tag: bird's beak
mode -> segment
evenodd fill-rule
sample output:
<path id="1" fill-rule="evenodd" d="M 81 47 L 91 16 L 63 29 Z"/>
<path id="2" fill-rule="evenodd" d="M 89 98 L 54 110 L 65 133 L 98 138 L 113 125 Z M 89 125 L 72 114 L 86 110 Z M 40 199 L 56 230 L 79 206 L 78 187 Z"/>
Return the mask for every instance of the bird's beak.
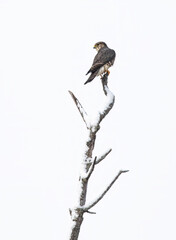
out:
<path id="1" fill-rule="evenodd" d="M 94 45 L 93 49 L 96 49 L 96 45 Z"/>

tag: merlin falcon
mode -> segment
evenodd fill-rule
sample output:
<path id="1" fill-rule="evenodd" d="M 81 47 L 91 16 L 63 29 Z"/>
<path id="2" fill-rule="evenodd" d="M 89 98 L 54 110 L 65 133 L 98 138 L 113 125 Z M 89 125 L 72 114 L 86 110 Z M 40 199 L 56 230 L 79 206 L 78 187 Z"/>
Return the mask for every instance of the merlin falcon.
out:
<path id="1" fill-rule="evenodd" d="M 93 61 L 93 63 L 90 69 L 89 70 L 86 75 L 90 73 L 92 73 L 91 74 L 88 79 L 84 84 L 88 84 L 87 83 L 92 81 L 96 76 L 100 76 L 102 77 L 104 73 L 110 73 L 108 69 L 114 64 L 116 54 L 114 50 L 110 49 L 105 42 L 97 42 L 94 46 L 94 47 L 97 51 L 98 52 L 95 57 Z"/>

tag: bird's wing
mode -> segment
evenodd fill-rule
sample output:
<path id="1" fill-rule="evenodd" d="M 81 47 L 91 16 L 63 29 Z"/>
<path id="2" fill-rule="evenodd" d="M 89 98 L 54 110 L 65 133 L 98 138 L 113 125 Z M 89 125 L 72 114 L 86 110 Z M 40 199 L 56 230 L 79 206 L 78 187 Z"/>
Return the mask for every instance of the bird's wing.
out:
<path id="1" fill-rule="evenodd" d="M 114 59 L 116 54 L 115 55 L 115 51 L 107 47 L 103 47 L 105 48 L 100 49 L 98 53 L 96 55 L 93 62 L 92 66 L 89 70 L 86 75 L 91 72 L 94 73 L 96 71 L 105 64 L 110 61 Z"/>
<path id="2" fill-rule="evenodd" d="M 86 75 L 90 73 L 90 72 L 93 73 L 97 71 L 99 69 L 104 65 L 102 62 L 98 62 L 100 63 L 96 63 L 92 65 L 92 66 L 86 74 Z"/>

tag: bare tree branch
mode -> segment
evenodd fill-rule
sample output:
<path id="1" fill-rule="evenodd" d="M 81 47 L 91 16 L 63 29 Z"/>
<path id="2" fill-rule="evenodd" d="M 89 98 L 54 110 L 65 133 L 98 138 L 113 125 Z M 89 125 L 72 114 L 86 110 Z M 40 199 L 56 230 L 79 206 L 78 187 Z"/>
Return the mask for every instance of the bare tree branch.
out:
<path id="1" fill-rule="evenodd" d="M 82 222 L 83 222 L 83 217 L 84 213 L 96 214 L 88 210 L 90 209 L 98 203 L 112 186 L 121 174 L 128 171 L 121 170 L 104 191 L 104 192 L 91 203 L 86 206 L 86 201 L 88 185 L 89 179 L 94 171 L 95 165 L 101 162 L 110 153 L 112 149 L 110 149 L 97 159 L 96 156 L 92 162 L 92 157 L 97 133 L 100 128 L 100 124 L 101 122 L 113 107 L 115 101 L 115 97 L 109 89 L 107 85 L 108 81 L 108 74 L 103 74 L 105 75 L 101 78 L 104 93 L 106 96 L 106 103 L 103 110 L 99 114 L 96 122 L 90 122 L 87 114 L 79 101 L 71 91 L 69 92 L 76 106 L 79 111 L 82 118 L 85 123 L 88 130 L 88 137 L 85 143 L 85 150 L 82 161 L 82 166 L 79 178 L 79 187 L 78 204 L 76 207 L 69 209 L 71 217 L 72 223 L 70 235 L 69 240 L 77 240 L 78 238 Z"/>
<path id="2" fill-rule="evenodd" d="M 97 159 L 95 164 L 98 164 L 99 163 L 106 158 L 106 157 L 112 150 L 113 149 L 109 149 L 108 151 L 104 153 L 101 157 Z"/>
<path id="3" fill-rule="evenodd" d="M 102 84 L 104 93 L 106 94 L 104 95 L 107 95 L 107 91 L 106 88 L 108 81 L 108 73 L 106 73 L 106 75 L 105 73 L 101 79 Z"/>
<path id="4" fill-rule="evenodd" d="M 89 129 L 89 125 L 87 121 L 86 120 L 87 114 L 79 101 L 71 91 L 68 91 L 70 94 L 78 109 L 84 122 L 85 122 L 87 129 Z"/>
<path id="5" fill-rule="evenodd" d="M 130 170 L 120 170 L 119 172 L 109 185 L 107 187 L 100 196 L 95 199 L 94 201 L 83 208 L 85 212 L 86 211 L 90 209 L 98 203 L 104 196 L 112 186 L 122 173 L 125 173 L 129 171 Z"/>

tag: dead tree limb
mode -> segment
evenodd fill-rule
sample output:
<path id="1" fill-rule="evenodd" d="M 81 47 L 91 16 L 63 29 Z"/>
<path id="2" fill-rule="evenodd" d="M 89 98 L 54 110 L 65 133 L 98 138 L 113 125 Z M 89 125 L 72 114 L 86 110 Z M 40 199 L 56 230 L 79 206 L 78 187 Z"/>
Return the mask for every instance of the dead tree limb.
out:
<path id="1" fill-rule="evenodd" d="M 87 114 L 82 106 L 78 100 L 70 90 L 69 92 L 78 109 L 81 115 L 81 116 L 87 127 L 89 130 L 89 126 L 88 126 L 86 118 L 87 118 Z"/>
<path id="2" fill-rule="evenodd" d="M 106 105 L 105 105 L 103 110 L 98 114 L 96 118 L 96 122 L 92 122 L 90 121 L 86 112 L 79 101 L 71 91 L 69 92 L 81 116 L 87 127 L 88 135 L 85 145 L 85 150 L 83 158 L 81 164 L 82 168 L 80 172 L 79 181 L 79 190 L 78 201 L 76 207 L 69 209 L 71 217 L 72 222 L 70 235 L 68 240 L 77 240 L 79 235 L 80 229 L 83 219 L 84 212 L 85 213 L 95 214 L 95 212 L 88 211 L 99 202 L 104 196 L 112 186 L 122 173 L 129 171 L 127 170 L 120 170 L 112 181 L 105 189 L 101 195 L 96 198 L 93 202 L 86 205 L 86 200 L 88 184 L 88 181 L 92 174 L 95 168 L 96 164 L 100 163 L 110 153 L 112 149 L 110 149 L 97 159 L 97 157 L 93 157 L 93 152 L 96 138 L 96 134 L 100 128 L 100 123 L 106 116 L 112 108 L 114 104 L 115 100 L 115 96 L 109 89 L 107 84 L 108 82 L 108 74 L 106 74 L 101 78 L 104 93 L 106 97 L 107 101 Z"/>
<path id="3" fill-rule="evenodd" d="M 127 170 L 120 170 L 119 172 L 112 181 L 103 192 L 103 193 L 98 196 L 93 202 L 87 205 L 83 208 L 85 212 L 87 211 L 96 205 L 104 196 L 109 190 L 112 186 L 122 173 L 125 173 L 129 171 Z"/>
<path id="4" fill-rule="evenodd" d="M 111 149 L 110 149 L 107 151 L 100 157 L 96 160 L 96 164 L 100 163 L 101 161 L 105 159 L 108 154 L 113 150 Z"/>

